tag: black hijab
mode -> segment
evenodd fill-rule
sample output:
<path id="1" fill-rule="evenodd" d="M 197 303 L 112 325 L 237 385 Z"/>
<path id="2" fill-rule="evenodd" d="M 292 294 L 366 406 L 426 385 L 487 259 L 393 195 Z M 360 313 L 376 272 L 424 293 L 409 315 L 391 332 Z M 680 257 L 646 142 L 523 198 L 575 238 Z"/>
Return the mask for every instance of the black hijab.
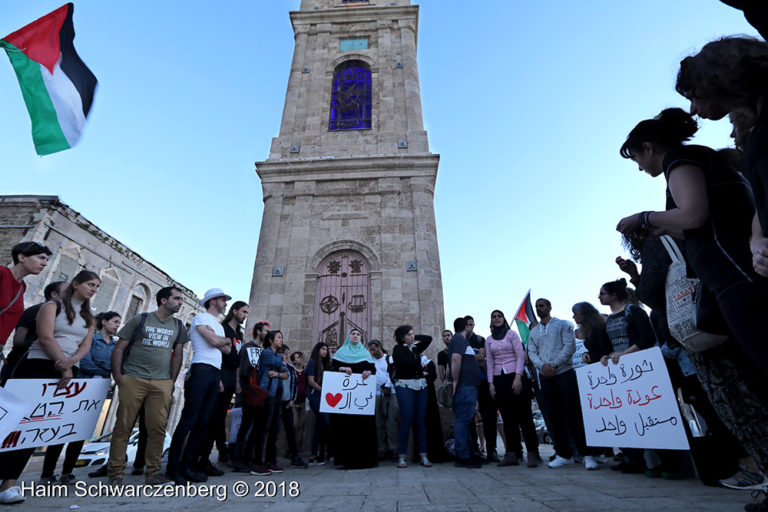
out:
<path id="1" fill-rule="evenodd" d="M 499 310 L 494 310 L 491 314 L 492 317 L 494 313 L 500 313 L 503 319 L 503 324 L 497 327 L 493 325 L 492 319 L 490 327 L 492 337 L 496 340 L 503 340 L 510 328 L 509 324 L 506 320 L 504 313 Z"/>

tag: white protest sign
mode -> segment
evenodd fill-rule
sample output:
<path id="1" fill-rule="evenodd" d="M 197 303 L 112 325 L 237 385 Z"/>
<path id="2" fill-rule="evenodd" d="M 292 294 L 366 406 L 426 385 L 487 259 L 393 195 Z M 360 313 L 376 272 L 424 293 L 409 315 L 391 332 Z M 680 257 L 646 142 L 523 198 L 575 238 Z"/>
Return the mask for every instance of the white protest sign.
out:
<path id="1" fill-rule="evenodd" d="M 25 402 L 3 388 L 0 388 L 0 440 L 6 438 L 10 432 L 14 431 L 19 423 L 25 415 L 32 409 L 31 405 Z"/>
<path id="2" fill-rule="evenodd" d="M 676 399 L 661 351 L 658 346 L 621 357 L 617 366 L 610 362 L 605 366 L 598 362 L 576 369 L 587 444 L 593 446 L 687 450 L 689 447 Z"/>
<path id="3" fill-rule="evenodd" d="M 347 377 L 346 373 L 325 371 L 323 377 L 320 406 L 320 412 L 360 415 L 375 415 L 376 380 L 374 375 L 363 380 L 361 374 L 353 374 Z"/>
<path id="4" fill-rule="evenodd" d="M 88 439 L 92 436 L 110 386 L 110 379 L 74 379 L 64 388 L 57 390 L 57 381 L 53 379 L 10 379 L 4 389 L 28 405 L 22 418 L 0 444 L 0 452 L 10 450 L 43 446 Z"/>

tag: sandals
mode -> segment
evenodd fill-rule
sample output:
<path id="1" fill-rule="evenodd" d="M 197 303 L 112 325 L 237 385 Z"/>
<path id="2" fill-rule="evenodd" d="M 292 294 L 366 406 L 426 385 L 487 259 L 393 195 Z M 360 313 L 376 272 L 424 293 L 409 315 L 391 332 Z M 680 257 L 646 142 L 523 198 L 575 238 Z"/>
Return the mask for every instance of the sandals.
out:
<path id="1" fill-rule="evenodd" d="M 420 466 L 427 468 L 432 467 L 432 463 L 429 460 L 426 455 L 422 455 L 421 458 L 420 462 Z"/>
<path id="2" fill-rule="evenodd" d="M 407 463 L 404 457 L 400 457 L 397 464 L 397 468 L 407 468 Z"/>

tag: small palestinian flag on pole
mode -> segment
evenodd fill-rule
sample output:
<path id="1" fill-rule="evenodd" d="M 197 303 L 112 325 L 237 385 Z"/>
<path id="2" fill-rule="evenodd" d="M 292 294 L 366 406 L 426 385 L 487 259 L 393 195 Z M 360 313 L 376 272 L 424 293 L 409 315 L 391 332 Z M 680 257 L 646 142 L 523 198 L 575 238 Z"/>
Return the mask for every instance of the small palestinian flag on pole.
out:
<path id="1" fill-rule="evenodd" d="M 81 60 L 74 48 L 73 41 L 75 34 L 72 20 L 73 4 L 69 3 L 0 40 L 0 45 L 7 53 L 19 81 L 24 99 L 32 121 L 32 133 L 36 151 L 40 156 L 72 148 L 79 140 L 92 104 L 97 82 L 95 76 Z"/>
<path id="2" fill-rule="evenodd" d="M 527 344 L 530 332 L 530 326 L 537 321 L 536 320 L 533 307 L 531 303 L 530 291 L 529 289 L 526 295 L 517 311 L 515 316 L 515 320 L 523 345 Z"/>

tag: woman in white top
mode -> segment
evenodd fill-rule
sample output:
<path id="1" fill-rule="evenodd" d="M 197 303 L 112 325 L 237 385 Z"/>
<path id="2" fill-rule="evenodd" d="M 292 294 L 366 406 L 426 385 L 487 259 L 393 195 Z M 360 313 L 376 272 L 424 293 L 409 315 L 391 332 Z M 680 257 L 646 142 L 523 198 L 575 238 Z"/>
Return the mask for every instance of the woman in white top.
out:
<path id="1" fill-rule="evenodd" d="M 65 387 L 77 374 L 79 361 L 89 352 L 94 331 L 94 318 L 91 311 L 90 300 L 99 288 L 100 282 L 98 275 L 91 271 L 83 270 L 77 274 L 62 295 L 60 301 L 53 300 L 46 303 L 41 307 L 36 320 L 38 337 L 31 346 L 27 357 L 17 367 L 14 378 L 29 379 L 49 378 L 58 380 L 58 388 Z M 83 445 L 83 441 L 69 443 L 61 480 L 62 483 L 73 483 L 72 470 Z M 21 474 L 35 448 L 33 448 L 5 453 L 12 459 L 0 458 L 0 466 L 8 464 Z M 48 446 L 42 482 L 52 483 L 56 480 L 52 473 L 64 444 Z"/>

